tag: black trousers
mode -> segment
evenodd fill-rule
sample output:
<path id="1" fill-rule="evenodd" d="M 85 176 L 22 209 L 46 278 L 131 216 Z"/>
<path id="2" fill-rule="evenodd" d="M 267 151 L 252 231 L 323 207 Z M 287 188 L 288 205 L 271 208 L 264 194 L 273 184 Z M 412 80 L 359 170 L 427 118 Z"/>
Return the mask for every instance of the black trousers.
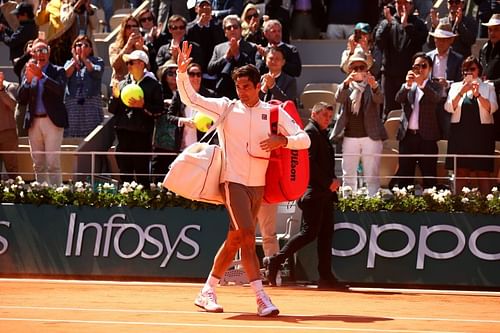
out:
<path id="1" fill-rule="evenodd" d="M 150 155 L 117 155 L 116 158 L 117 163 L 120 170 L 122 183 L 125 181 L 130 182 L 134 180 L 139 183 L 145 186 L 149 186 L 150 180 Z M 118 139 L 117 152 L 152 152 L 152 135 L 146 133 L 134 132 L 126 130 L 117 130 L 116 134 Z"/>
<path id="2" fill-rule="evenodd" d="M 276 255 L 282 263 L 287 258 L 316 239 L 317 239 L 318 270 L 320 279 L 331 280 L 333 276 L 331 271 L 332 243 L 334 224 L 334 209 L 332 195 L 327 195 L 323 197 L 320 196 L 300 201 L 300 207 L 303 212 L 303 217 L 300 232 L 293 236 Z"/>
<path id="3" fill-rule="evenodd" d="M 405 81 L 405 75 L 401 76 L 394 76 L 382 75 L 382 84 L 384 92 L 384 120 L 390 111 L 402 108 L 400 104 L 395 101 L 395 97 L 397 93 L 401 88 L 401 86 Z"/>
<path id="4" fill-rule="evenodd" d="M 437 184 L 436 175 L 437 177 L 437 157 L 408 157 L 403 155 L 408 154 L 438 154 L 438 148 L 437 141 L 433 140 L 423 140 L 419 133 L 413 133 L 409 129 L 404 138 L 399 145 L 399 167 L 395 179 L 392 180 L 392 185 L 399 185 L 399 187 L 406 187 L 409 185 L 414 185 L 415 168 L 418 165 L 421 171 L 422 176 L 424 176 L 423 185 L 424 188 L 431 188 Z M 408 178 L 398 178 L 398 176 L 410 177 Z"/>

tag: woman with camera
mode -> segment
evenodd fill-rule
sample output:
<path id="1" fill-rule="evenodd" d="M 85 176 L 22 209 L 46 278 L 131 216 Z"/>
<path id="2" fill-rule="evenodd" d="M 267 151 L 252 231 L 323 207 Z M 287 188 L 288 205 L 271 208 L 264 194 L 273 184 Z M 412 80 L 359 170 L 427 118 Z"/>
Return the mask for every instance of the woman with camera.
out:
<path id="1" fill-rule="evenodd" d="M 488 82 L 483 82 L 480 78 L 483 69 L 478 59 L 470 55 L 462 64 L 464 81 L 452 83 L 445 106 L 445 110 L 451 113 L 451 124 L 447 150 L 447 154 L 468 155 L 494 155 L 495 149 L 495 143 L 493 114 L 498 108 L 497 99 L 494 86 Z M 478 179 L 478 187 L 481 193 L 485 195 L 490 192 L 490 174 L 494 168 L 494 161 L 493 156 L 489 158 L 471 158 L 461 157 L 456 159 L 456 166 L 453 158 L 447 158 L 446 163 L 447 169 L 456 170 L 456 191 L 461 191 L 464 186 L 477 186 L 469 183 L 467 178 L 475 175 Z"/>
<path id="2" fill-rule="evenodd" d="M 360 160 L 363 166 L 363 172 L 369 195 L 374 196 L 380 188 L 379 172 L 380 158 L 378 154 L 382 153 L 383 141 L 388 138 L 380 116 L 380 106 L 383 102 L 383 94 L 375 78 L 369 71 L 370 64 L 365 53 L 360 48 L 349 58 L 348 69 L 349 73 L 344 81 L 340 84 L 336 94 L 336 101 L 341 104 L 341 112 L 332 134 L 334 140 L 343 140 L 342 146 L 343 156 L 342 164 L 343 174 L 343 186 L 349 186 L 354 193 L 358 189 L 357 171 Z"/>
<path id="3" fill-rule="evenodd" d="M 71 50 L 73 57 L 67 61 L 64 67 L 68 78 L 65 98 L 65 102 L 68 113 L 69 126 L 65 130 L 64 137 L 85 137 L 100 124 L 104 120 L 101 96 L 101 82 L 104 69 L 104 62 L 102 58 L 94 56 L 92 45 L 90 38 L 86 36 L 78 36 L 73 42 Z"/>

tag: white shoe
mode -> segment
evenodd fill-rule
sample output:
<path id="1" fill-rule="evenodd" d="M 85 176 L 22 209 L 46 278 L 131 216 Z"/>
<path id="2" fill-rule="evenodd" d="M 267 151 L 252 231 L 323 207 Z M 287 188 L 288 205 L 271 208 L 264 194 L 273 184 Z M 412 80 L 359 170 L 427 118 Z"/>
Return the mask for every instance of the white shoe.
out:
<path id="1" fill-rule="evenodd" d="M 257 300 L 257 311 L 258 315 L 262 317 L 271 316 L 276 316 L 279 314 L 279 310 L 271 301 L 271 300 L 268 295 L 264 292 L 260 292 L 257 297 L 256 302 Z"/>
<path id="2" fill-rule="evenodd" d="M 206 292 L 200 292 L 196 298 L 194 302 L 195 305 L 203 309 L 208 312 L 220 313 L 223 312 L 223 307 L 217 303 L 217 297 L 214 290 L 210 290 Z"/>

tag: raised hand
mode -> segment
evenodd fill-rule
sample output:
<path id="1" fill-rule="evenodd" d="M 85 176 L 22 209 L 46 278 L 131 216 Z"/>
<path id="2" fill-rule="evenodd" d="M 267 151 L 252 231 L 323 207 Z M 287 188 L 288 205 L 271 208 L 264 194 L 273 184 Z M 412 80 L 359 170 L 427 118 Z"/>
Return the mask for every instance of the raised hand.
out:
<path id="1" fill-rule="evenodd" d="M 181 73 L 185 73 L 187 70 L 188 65 L 191 63 L 192 59 L 190 56 L 192 49 L 192 45 L 190 45 L 187 41 L 183 41 L 182 47 L 179 53 L 177 62 L 178 68 L 178 72 Z"/>

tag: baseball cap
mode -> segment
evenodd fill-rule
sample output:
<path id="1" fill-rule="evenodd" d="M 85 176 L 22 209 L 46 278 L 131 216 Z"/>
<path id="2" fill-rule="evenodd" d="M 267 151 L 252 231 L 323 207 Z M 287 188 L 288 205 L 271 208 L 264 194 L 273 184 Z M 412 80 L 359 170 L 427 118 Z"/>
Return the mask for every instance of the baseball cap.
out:
<path id="1" fill-rule="evenodd" d="M 358 30 L 362 32 L 367 34 L 371 32 L 371 29 L 369 24 L 368 23 L 360 22 L 356 24 L 354 29 L 355 31 Z"/>
<path id="2" fill-rule="evenodd" d="M 10 12 L 13 15 L 20 15 L 24 14 L 33 15 L 33 5 L 28 3 L 22 2 L 15 7 L 15 9 Z"/>
<path id="3" fill-rule="evenodd" d="M 141 50 L 135 50 L 129 54 L 125 54 L 123 55 L 123 59 L 126 63 L 127 62 L 131 60 L 140 60 L 146 64 L 146 65 L 149 64 L 149 58 L 145 51 Z"/>

